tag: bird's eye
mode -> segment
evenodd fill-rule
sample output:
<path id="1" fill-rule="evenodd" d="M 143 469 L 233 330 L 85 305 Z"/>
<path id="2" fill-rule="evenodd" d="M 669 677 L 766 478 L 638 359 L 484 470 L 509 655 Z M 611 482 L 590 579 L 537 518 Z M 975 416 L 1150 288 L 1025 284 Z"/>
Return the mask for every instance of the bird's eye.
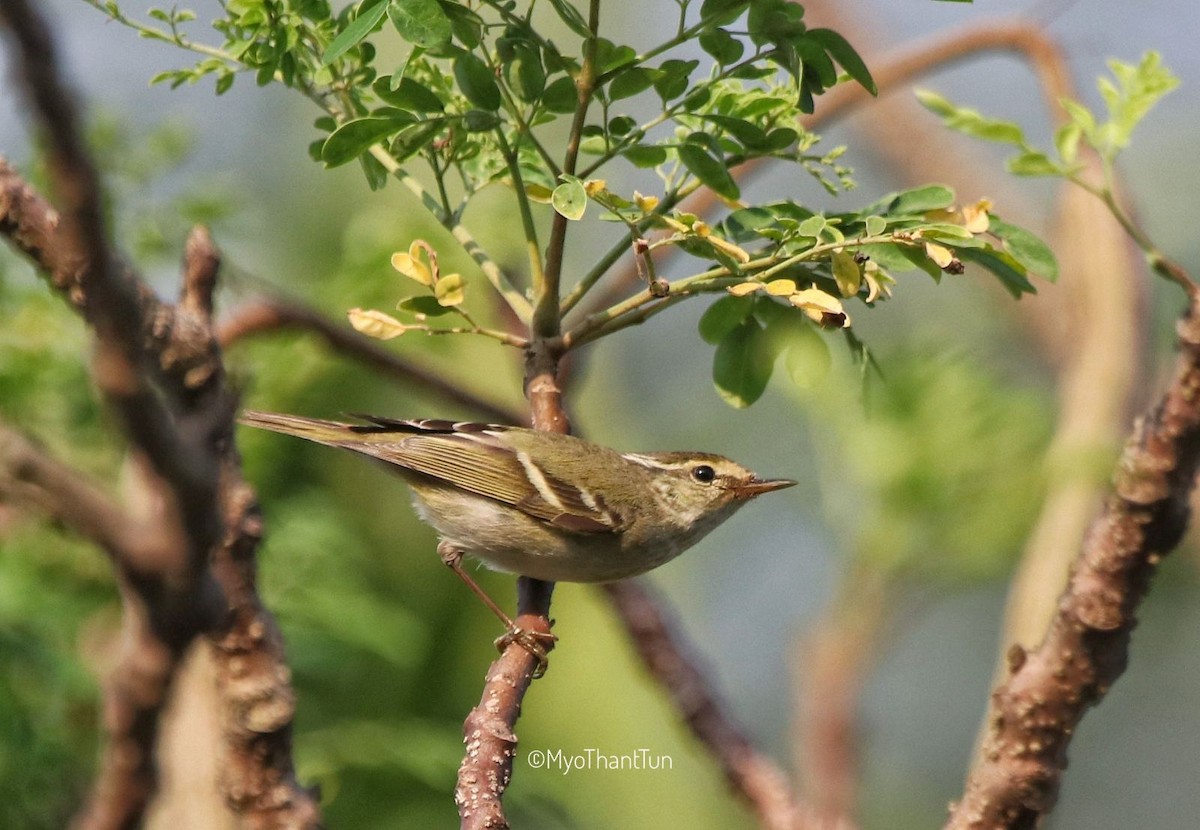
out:
<path id="1" fill-rule="evenodd" d="M 698 465 L 692 469 L 691 473 L 694 479 L 702 483 L 710 483 L 716 478 L 716 473 L 712 466 L 706 465 Z"/>

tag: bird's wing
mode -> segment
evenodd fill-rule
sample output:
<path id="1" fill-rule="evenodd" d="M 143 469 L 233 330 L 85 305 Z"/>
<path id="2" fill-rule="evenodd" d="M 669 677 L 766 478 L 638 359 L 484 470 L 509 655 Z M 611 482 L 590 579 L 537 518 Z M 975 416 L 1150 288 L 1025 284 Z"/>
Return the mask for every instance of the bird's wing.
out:
<path id="1" fill-rule="evenodd" d="M 603 499 L 557 477 L 538 466 L 529 455 L 508 445 L 499 436 L 505 428 L 495 425 L 438 421 L 387 421 L 372 417 L 373 424 L 355 430 L 373 434 L 375 440 L 366 443 L 348 442 L 343 446 L 382 459 L 470 492 L 511 505 L 562 530 L 581 533 L 617 532 L 625 528 L 622 517 L 606 505 Z M 398 440 L 388 441 L 394 435 Z"/>

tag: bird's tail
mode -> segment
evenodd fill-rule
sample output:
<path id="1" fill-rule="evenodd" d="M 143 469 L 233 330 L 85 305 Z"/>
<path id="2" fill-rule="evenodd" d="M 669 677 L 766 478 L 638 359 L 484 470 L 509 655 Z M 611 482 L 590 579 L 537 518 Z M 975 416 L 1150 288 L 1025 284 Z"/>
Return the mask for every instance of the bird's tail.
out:
<path id="1" fill-rule="evenodd" d="M 334 446 L 341 446 L 354 441 L 355 434 L 350 425 L 338 422 L 284 414 L 246 410 L 238 420 L 242 424 L 294 436 L 318 443 Z"/>

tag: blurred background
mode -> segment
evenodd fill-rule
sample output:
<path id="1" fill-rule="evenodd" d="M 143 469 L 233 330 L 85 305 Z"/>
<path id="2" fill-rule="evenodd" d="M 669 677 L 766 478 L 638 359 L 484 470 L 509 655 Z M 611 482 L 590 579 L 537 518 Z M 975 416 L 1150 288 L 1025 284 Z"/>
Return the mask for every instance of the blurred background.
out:
<path id="1" fill-rule="evenodd" d="M 766 396 L 747 411 L 728 408 L 711 388 L 711 350 L 695 333 L 705 301 L 690 303 L 593 347 L 572 367 L 570 412 L 581 434 L 622 449 L 705 449 L 729 455 L 766 475 L 799 478 L 801 486 L 751 506 L 693 550 L 648 578 L 664 594 L 734 717 L 767 752 L 803 777 L 832 811 L 854 803 L 864 828 L 937 827 L 962 786 L 1005 630 L 1006 597 L 1016 574 L 1023 598 L 1053 596 L 1132 414 L 1152 398 L 1170 361 L 1171 321 L 1183 305 L 1177 292 L 1153 282 L 1114 230 L 1052 182 L 1006 178 L 1000 153 L 943 134 L 933 117 L 912 106 L 908 79 L 879 100 L 820 126 L 826 147 L 847 143 L 859 188 L 834 200 L 808 179 L 758 172 L 749 191 L 833 210 L 920 182 L 943 181 L 1054 242 L 1063 278 L 1016 303 L 986 276 L 906 277 L 892 301 L 851 314 L 883 372 L 865 386 L 837 342 L 829 377 L 805 388 L 778 371 Z M 261 556 L 261 592 L 283 628 L 299 696 L 296 742 L 300 778 L 320 785 L 331 827 L 452 828 L 462 717 L 477 701 L 497 624 L 435 558 L 433 533 L 415 521 L 403 485 L 372 466 L 313 445 L 246 431 L 240 437 L 249 479 L 258 486 L 269 530 Z M 316 113 L 298 96 L 242 78 L 219 99 L 210 87 L 147 87 L 156 72 L 189 64 L 189 56 L 111 24 L 82 2 L 47 2 L 110 180 L 118 240 L 164 293 L 173 293 L 185 230 L 196 220 L 211 224 L 226 258 L 221 305 L 227 314 L 266 290 L 305 300 L 337 319 L 351 306 L 389 309 L 404 290 L 387 257 L 420 236 L 439 247 L 445 269 L 474 272 L 400 187 L 370 194 L 355 165 L 325 172 L 306 157 Z M 753 824 L 637 661 L 597 590 L 561 584 L 554 598 L 560 646 L 549 674 L 532 686 L 518 729 L 522 747 L 507 800 L 514 826 L 525 828 L 731 828 Z M 0 503 L 0 827 L 61 827 L 88 788 L 98 744 L 98 687 L 120 617 L 107 561 L 83 542 Z M 1165 565 L 1143 610 L 1128 673 L 1078 731 L 1052 828 L 1193 827 L 1200 807 L 1193 762 L 1200 743 L 1200 612 L 1194 538 Z M 1200 118 L 1196 4 L 1169 0 L 1149 15 L 1130 3 L 1029 3 L 1007 10 L 1060 47 L 1079 97 L 1099 107 L 1094 80 L 1111 56 L 1132 63 L 1154 48 L 1184 83 L 1146 120 L 1120 164 L 1128 196 L 1153 239 L 1196 275 L 1200 248 L 1189 219 L 1200 174 L 1192 159 Z M 122 477 L 119 443 L 87 380 L 85 329 L 21 262 L 0 254 L 0 415 L 116 489 Z M 321 416 L 360 410 L 402 417 L 475 417 L 425 392 L 386 381 L 298 332 L 238 341 L 227 357 L 249 407 Z M 841 30 L 874 69 L 962 27 L 999 28 L 987 3 L 806 3 L 810 20 Z M 997 50 L 962 57 L 917 82 L 989 113 L 1017 121 L 1043 146 L 1053 131 L 1042 88 L 1026 57 Z M 511 351 L 487 341 L 409 336 L 389 345 L 487 398 L 519 408 L 521 363 Z M 532 770 L 528 751 L 670 755 L 669 771 Z M 519 267 L 523 254 L 499 191 L 466 216 L 499 261 Z M 26 122 L 8 81 L 0 89 L 0 152 L 37 180 Z M 645 39 L 646 6 L 609 0 L 604 24 L 636 44 Z M 568 260 L 581 266 L 609 245 L 611 226 L 593 221 L 571 238 Z M 513 579 L 482 573 L 485 588 L 511 605 Z M 222 817 L 192 814 L 161 826 L 219 827 Z M 844 741 L 859 759 L 848 767 L 830 760 L 830 742 Z M 613 190 L 655 189 L 632 173 Z M 1011 636 L 1039 616 L 1018 608 Z M 215 13 L 197 2 L 201 23 Z"/>

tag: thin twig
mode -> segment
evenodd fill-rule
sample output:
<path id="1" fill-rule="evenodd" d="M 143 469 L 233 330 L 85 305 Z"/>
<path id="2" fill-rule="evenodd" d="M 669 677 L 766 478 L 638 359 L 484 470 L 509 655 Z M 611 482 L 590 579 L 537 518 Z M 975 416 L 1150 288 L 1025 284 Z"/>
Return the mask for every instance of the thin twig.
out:
<path id="1" fill-rule="evenodd" d="M 397 355 L 346 325 L 339 324 L 315 309 L 296 301 L 273 297 L 260 297 L 236 310 L 223 321 L 218 330 L 218 338 L 222 346 L 227 348 L 247 338 L 263 334 L 292 329 L 307 331 L 317 335 L 334 351 L 362 362 L 378 373 L 402 383 L 410 383 L 421 387 L 447 400 L 505 424 L 519 424 L 526 419 L 516 410 L 464 389 L 462 385 Z"/>
<path id="2" fill-rule="evenodd" d="M 1137 421 L 1116 469 L 1113 492 L 1090 529 L 1043 643 L 1031 652 L 1014 646 L 1009 655 L 1010 676 L 993 693 L 988 719 L 989 731 L 980 757 L 971 771 L 962 800 L 953 806 L 946 830 L 1033 828 L 1055 804 L 1069 742 L 1087 709 L 1098 704 L 1124 670 L 1138 606 L 1161 559 L 1177 545 L 1189 521 L 1189 500 L 1200 459 L 1200 305 L 1193 293 L 1187 311 L 1177 325 L 1179 353 L 1171 382 L 1156 406 Z"/>
<path id="3" fill-rule="evenodd" d="M 559 334 L 561 325 L 560 292 L 568 219 L 557 211 L 553 215 L 542 282 L 534 286 L 535 306 L 530 331 L 535 338 L 552 338 Z M 594 94 L 597 77 L 596 59 L 598 44 L 599 14 L 599 0 L 590 0 L 588 25 L 592 36 L 584 40 L 582 61 L 575 82 L 577 101 L 567 140 L 566 151 L 562 170 L 565 175 L 574 175 L 588 110 Z"/>

